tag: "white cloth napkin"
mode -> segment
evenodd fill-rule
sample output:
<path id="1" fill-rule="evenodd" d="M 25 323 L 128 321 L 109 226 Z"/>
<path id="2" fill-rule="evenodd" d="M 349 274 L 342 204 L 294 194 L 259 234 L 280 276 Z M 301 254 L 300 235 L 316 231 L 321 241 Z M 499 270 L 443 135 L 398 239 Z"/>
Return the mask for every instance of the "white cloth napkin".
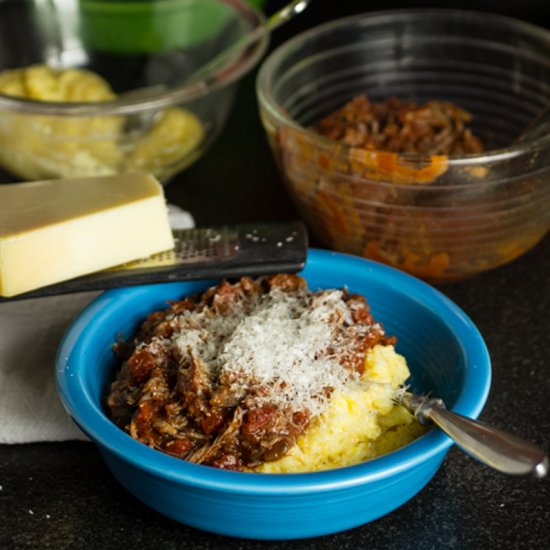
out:
<path id="1" fill-rule="evenodd" d="M 0 303 L 0 443 L 20 443 L 44 441 L 57 441 L 86 438 L 74 424 L 65 411 L 56 392 L 55 381 L 55 356 L 58 345 L 66 328 L 82 308 L 98 295 L 97 291 L 78 294 Z M 193 227 L 193 216 L 177 207 L 169 206 L 170 223 L 175 230 Z"/>

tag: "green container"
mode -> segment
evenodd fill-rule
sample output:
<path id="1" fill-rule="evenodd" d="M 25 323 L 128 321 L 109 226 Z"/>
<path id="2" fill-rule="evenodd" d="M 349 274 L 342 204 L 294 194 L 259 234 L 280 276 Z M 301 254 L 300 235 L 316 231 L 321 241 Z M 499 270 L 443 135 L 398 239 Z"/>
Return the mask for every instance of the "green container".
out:
<path id="1" fill-rule="evenodd" d="M 237 12 L 227 4 L 210 0 L 80 0 L 79 5 L 80 34 L 85 45 L 93 50 L 112 53 L 148 53 L 187 48 L 214 37 L 227 25 L 237 18 Z M 264 0 L 248 0 L 257 7 L 263 6 Z"/>

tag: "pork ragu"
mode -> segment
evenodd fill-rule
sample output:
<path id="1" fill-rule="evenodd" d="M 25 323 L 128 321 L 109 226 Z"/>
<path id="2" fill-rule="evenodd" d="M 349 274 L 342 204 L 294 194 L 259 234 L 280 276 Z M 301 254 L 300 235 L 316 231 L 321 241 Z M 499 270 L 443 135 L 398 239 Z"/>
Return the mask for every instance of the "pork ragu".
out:
<path id="1" fill-rule="evenodd" d="M 363 148 L 367 150 L 434 155 L 458 156 L 466 154 L 480 154 L 484 149 L 481 141 L 472 131 L 469 125 L 473 115 L 451 102 L 434 100 L 424 104 L 392 97 L 382 102 L 371 102 L 365 94 L 354 98 L 339 109 L 325 117 L 313 127 L 314 131 L 327 137 L 353 147 Z"/>
<path id="2" fill-rule="evenodd" d="M 146 445 L 191 462 L 232 470 L 241 470 L 282 457 L 307 428 L 312 418 L 323 411 L 332 392 L 361 376 L 366 352 L 378 344 L 393 344 L 395 339 L 386 336 L 381 325 L 374 321 L 364 298 L 341 290 L 309 290 L 304 279 L 295 275 L 282 274 L 254 279 L 245 277 L 233 283 L 224 281 L 201 294 L 170 303 L 166 310 L 150 313 L 133 339 L 115 344 L 114 350 L 121 366 L 106 396 L 106 406 L 111 419 L 134 438 Z"/>

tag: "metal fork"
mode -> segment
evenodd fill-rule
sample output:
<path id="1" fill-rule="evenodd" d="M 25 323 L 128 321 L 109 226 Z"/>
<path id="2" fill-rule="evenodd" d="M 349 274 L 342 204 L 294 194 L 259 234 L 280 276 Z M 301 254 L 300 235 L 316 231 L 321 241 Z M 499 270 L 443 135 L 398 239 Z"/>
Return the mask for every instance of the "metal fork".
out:
<path id="1" fill-rule="evenodd" d="M 466 452 L 485 464 L 501 472 L 516 475 L 533 473 L 537 477 L 542 478 L 548 473 L 549 463 L 546 453 L 538 447 L 514 435 L 447 410 L 444 403 L 441 399 L 428 397 L 405 392 L 396 400 L 404 405 L 417 419 L 420 424 L 425 425 L 434 424 L 447 434 L 454 442 Z"/>

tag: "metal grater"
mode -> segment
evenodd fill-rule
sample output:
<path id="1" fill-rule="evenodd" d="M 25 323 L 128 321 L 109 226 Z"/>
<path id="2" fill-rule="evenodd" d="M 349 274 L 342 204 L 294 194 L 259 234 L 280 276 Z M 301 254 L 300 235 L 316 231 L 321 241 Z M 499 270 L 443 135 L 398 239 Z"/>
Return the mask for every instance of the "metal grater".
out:
<path id="1" fill-rule="evenodd" d="M 192 263 L 200 261 L 217 261 L 237 256 L 239 247 L 238 248 L 239 231 L 237 227 L 223 226 L 219 228 L 202 228 L 182 230 L 173 230 L 175 245 L 174 249 L 153 255 L 147 258 L 131 262 L 112 268 L 112 270 L 131 269 L 158 266 L 172 266 L 177 264 Z"/>
<path id="2" fill-rule="evenodd" d="M 306 260 L 308 241 L 306 228 L 302 222 L 285 222 L 279 223 L 245 224 L 173 231 L 175 242 L 175 249 L 143 259 L 46 287 L 9 298 L 0 298 L 0 302 L 94 290 L 154 283 L 184 281 L 208 278 L 234 278 L 246 275 L 260 275 L 281 272 L 295 272 L 303 268 Z"/>

